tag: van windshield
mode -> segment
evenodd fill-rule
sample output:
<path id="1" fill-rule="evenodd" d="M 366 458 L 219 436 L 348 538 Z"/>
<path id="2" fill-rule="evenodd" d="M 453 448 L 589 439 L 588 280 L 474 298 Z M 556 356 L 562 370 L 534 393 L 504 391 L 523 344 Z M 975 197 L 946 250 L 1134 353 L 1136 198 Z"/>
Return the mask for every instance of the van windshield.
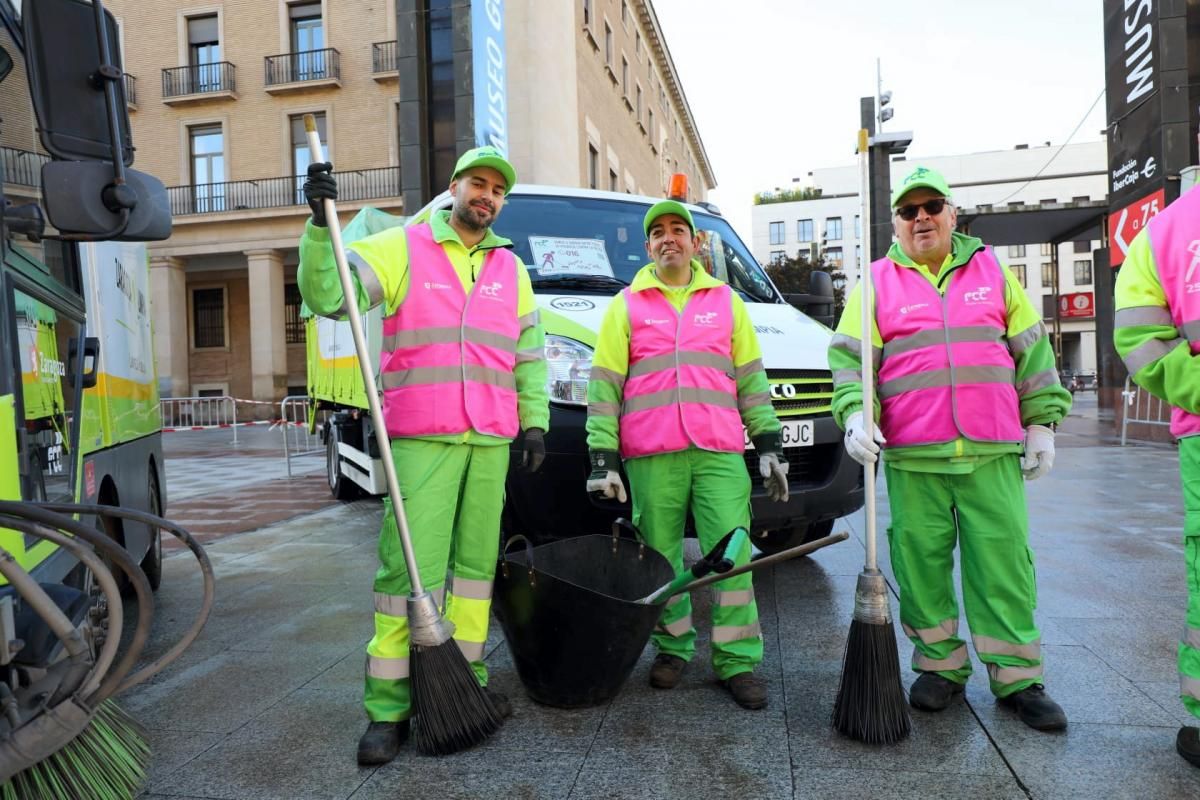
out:
<path id="1" fill-rule="evenodd" d="M 535 289 L 613 293 L 631 282 L 639 269 L 650 261 L 646 252 L 642 221 L 648 206 L 642 202 L 611 199 L 517 194 L 508 198 L 493 228 L 496 233 L 513 241 L 515 252 L 528 268 Z M 692 211 L 701 242 L 696 257 L 712 275 L 728 283 L 748 301 L 771 303 L 782 302 L 765 274 L 726 221 L 718 216 Z"/>

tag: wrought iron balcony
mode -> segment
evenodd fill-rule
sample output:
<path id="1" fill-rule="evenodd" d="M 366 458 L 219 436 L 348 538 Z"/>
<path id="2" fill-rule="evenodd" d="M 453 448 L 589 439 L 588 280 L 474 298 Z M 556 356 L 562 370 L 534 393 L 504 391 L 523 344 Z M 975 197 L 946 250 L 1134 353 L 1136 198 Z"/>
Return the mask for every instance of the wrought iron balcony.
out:
<path id="1" fill-rule="evenodd" d="M 265 57 L 265 79 L 267 88 L 299 83 L 327 82 L 334 83 L 340 81 L 340 52 L 333 48 L 289 53 Z"/>
<path id="2" fill-rule="evenodd" d="M 301 206 L 308 208 L 301 189 L 306 176 L 283 176 L 269 178 L 169 187 L 168 192 L 172 214 L 176 216 Z M 338 186 L 339 202 L 345 202 L 400 197 L 400 167 L 384 167 L 371 169 L 339 171 L 334 173 Z"/>
<path id="3" fill-rule="evenodd" d="M 398 52 L 396 39 L 391 41 L 377 42 L 372 45 L 372 71 L 377 76 L 387 73 L 395 73 L 398 68 Z"/>
<path id="4" fill-rule="evenodd" d="M 43 154 L 7 147 L 0 147 L 0 174 L 5 184 L 20 186 L 40 187 L 40 173 L 42 165 L 51 160 L 49 156 Z"/>
<path id="5" fill-rule="evenodd" d="M 162 94 L 164 101 L 169 102 L 173 99 L 202 95 L 209 96 L 220 94 L 232 95 L 236 90 L 236 66 L 229 62 L 215 62 L 172 68 L 162 69 Z"/>

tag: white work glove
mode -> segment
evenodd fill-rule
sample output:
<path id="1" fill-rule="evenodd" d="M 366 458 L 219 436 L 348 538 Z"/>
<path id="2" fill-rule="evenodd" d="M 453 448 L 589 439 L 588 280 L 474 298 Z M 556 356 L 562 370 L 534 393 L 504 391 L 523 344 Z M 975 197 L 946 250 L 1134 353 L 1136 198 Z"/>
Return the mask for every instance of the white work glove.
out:
<path id="1" fill-rule="evenodd" d="M 1055 453 L 1055 448 L 1054 444 L 1055 434 L 1050 428 L 1042 425 L 1030 425 L 1026 430 L 1025 449 L 1021 459 L 1021 469 L 1026 480 L 1032 481 L 1048 473 L 1052 467 Z"/>
<path id="2" fill-rule="evenodd" d="M 586 488 L 588 493 L 600 495 L 607 499 L 616 499 L 622 503 L 627 502 L 627 495 L 625 487 L 619 473 L 615 468 L 619 462 L 619 454 L 609 451 L 590 451 L 592 470 L 587 479 Z"/>
<path id="3" fill-rule="evenodd" d="M 776 452 L 767 452 L 759 455 L 759 469 L 769 496 L 775 502 L 787 502 L 789 498 L 787 476 L 789 464 L 781 459 L 781 454 Z"/>
<path id="4" fill-rule="evenodd" d="M 886 441 L 878 425 L 873 426 L 873 438 L 868 436 L 865 430 L 863 412 L 859 411 L 850 415 L 846 421 L 844 444 L 847 453 L 856 461 L 862 465 L 872 464 L 877 461 L 880 448 Z"/>

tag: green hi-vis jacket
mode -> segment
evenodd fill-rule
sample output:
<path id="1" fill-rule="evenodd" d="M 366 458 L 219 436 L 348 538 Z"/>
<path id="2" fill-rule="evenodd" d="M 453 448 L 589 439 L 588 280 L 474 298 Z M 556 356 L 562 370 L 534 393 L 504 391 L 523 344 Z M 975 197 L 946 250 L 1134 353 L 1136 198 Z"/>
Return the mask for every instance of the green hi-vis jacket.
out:
<path id="1" fill-rule="evenodd" d="M 781 428 L 771 403 L 769 385 L 756 332 L 741 297 L 734 291 L 732 295 L 733 316 L 732 357 L 737 377 L 738 405 L 742 420 L 751 437 L 778 432 Z M 631 332 L 627 307 L 623 293 L 617 293 L 607 309 L 599 331 L 588 388 L 588 407 L 619 408 L 623 399 L 623 386 L 628 375 Z M 693 278 L 686 287 L 670 287 L 658 279 L 653 262 L 644 266 L 635 276 L 630 288 L 634 292 L 656 287 L 676 309 L 682 310 L 692 294 L 702 289 L 721 286 L 722 282 L 708 274 L 696 259 L 691 260 Z M 589 414 L 586 425 L 588 448 L 594 451 L 617 451 L 619 447 L 619 415 Z"/>
<path id="2" fill-rule="evenodd" d="M 405 298 L 409 283 L 407 243 L 404 228 L 398 225 L 346 245 L 361 313 L 381 303 L 387 315 L 394 314 Z M 300 260 L 297 281 L 303 300 L 313 312 L 322 316 L 344 318 L 345 304 L 327 228 L 313 225 L 310 219 L 300 242 Z M 465 292 L 470 293 L 487 253 L 494 248 L 511 247 L 512 242 L 488 230 L 483 240 L 468 250 L 449 223 L 449 210 L 434 213 L 429 222 L 434 240 L 442 246 L 461 281 Z M 522 430 L 533 428 L 548 430 L 549 418 L 546 361 L 539 358 L 516 363 L 514 374 L 518 397 L 518 416 Z M 537 307 L 526 267 L 517 259 L 519 317 L 534 314 Z M 538 321 L 522 330 L 518 342 L 518 352 L 540 353 L 544 352 L 544 330 Z M 507 444 L 509 440 L 472 431 L 459 435 L 419 437 L 425 439 L 473 444 Z"/>
<path id="3" fill-rule="evenodd" d="M 1014 356 L 1021 425 L 1059 423 L 1071 407 L 1071 395 L 1059 381 L 1051 343 L 1041 319 L 1017 278 L 1007 266 L 1000 264 L 1004 273 L 1008 339 L 1037 337 L 1034 343 Z M 952 442 L 885 449 L 884 457 L 893 467 L 923 472 L 970 473 L 982 464 L 1006 453 L 1021 452 L 1022 444 L 981 442 L 960 438 Z M 828 353 L 829 365 L 835 376 L 861 375 L 862 309 L 861 302 L 862 286 L 861 281 L 850 293 Z M 954 271 L 966 265 L 983 244 L 980 239 L 955 232 L 952 236 L 952 250 L 937 275 L 908 257 L 895 242 L 886 256 L 901 266 L 916 270 L 944 295 Z M 861 379 L 840 379 L 836 381 L 832 406 L 837 424 L 844 429 L 847 418 L 863 407 Z M 872 318 L 871 339 L 875 356 L 873 364 L 877 374 L 883 345 L 877 322 Z M 876 393 L 875 419 L 880 412 Z"/>

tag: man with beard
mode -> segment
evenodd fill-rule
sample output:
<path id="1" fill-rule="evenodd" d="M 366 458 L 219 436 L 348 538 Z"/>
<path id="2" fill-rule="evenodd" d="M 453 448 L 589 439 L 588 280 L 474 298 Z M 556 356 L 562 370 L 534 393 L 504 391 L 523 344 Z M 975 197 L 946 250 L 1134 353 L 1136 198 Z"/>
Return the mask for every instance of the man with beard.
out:
<path id="1" fill-rule="evenodd" d="M 383 410 L 422 582 L 443 603 L 457 643 L 486 687 L 488 674 L 483 660 L 511 440 L 524 430 L 522 467 L 537 471 L 545 455 L 543 436 L 549 421 L 544 336 L 526 268 L 511 251 L 512 243 L 489 230 L 516 179 L 514 169 L 494 147 L 470 149 L 457 162 L 449 188 L 453 209 L 433 213 L 428 222 L 386 230 L 346 245 L 360 312 L 382 304 L 384 313 L 380 377 L 384 393 Z M 358 763 L 372 766 L 390 761 L 408 734 L 411 709 L 406 606 L 410 584 L 392 506 L 387 498 L 378 551 L 380 563 L 374 582 L 375 633 L 367 648 L 364 704 L 370 723 L 358 746 Z M 338 196 L 331 163 L 311 164 L 303 191 L 313 211 L 300 242 L 299 288 L 306 304 L 317 314 L 338 318 L 347 312 L 323 211 L 323 200 Z M 487 692 L 503 717 L 512 713 L 508 699 L 492 690 Z"/>

